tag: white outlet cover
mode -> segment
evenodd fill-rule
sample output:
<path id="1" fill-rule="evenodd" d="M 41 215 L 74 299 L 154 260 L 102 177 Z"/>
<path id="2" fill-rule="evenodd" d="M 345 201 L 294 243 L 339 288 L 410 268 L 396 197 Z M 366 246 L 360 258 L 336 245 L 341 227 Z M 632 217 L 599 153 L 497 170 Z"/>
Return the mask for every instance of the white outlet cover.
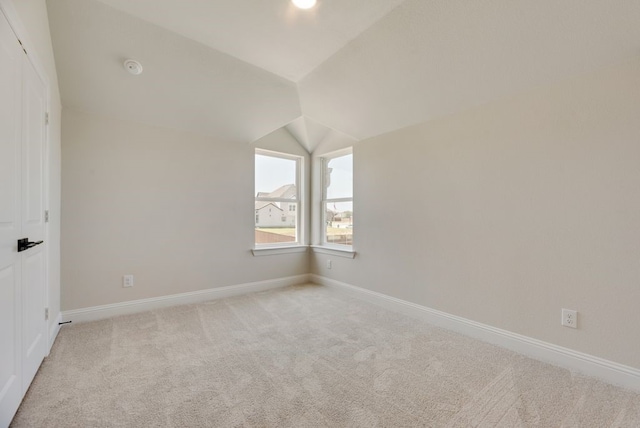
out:
<path id="1" fill-rule="evenodd" d="M 562 311 L 561 316 L 562 314 L 561 323 L 562 325 L 571 328 L 577 328 L 578 315 L 577 311 L 563 308 Z"/>
<path id="2" fill-rule="evenodd" d="M 124 275 L 123 278 L 123 287 L 133 287 L 134 283 L 134 276 L 132 275 Z"/>

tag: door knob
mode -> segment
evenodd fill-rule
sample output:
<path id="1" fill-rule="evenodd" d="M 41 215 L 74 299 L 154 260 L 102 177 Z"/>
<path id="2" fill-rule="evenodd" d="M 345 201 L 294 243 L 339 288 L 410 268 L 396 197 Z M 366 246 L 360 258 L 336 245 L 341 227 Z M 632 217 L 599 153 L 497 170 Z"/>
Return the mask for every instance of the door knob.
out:
<path id="1" fill-rule="evenodd" d="M 18 239 L 17 244 L 17 251 L 20 252 L 24 251 L 28 249 L 43 243 L 45 241 L 41 241 L 33 242 L 28 241 L 28 238 L 24 238 L 22 239 Z"/>

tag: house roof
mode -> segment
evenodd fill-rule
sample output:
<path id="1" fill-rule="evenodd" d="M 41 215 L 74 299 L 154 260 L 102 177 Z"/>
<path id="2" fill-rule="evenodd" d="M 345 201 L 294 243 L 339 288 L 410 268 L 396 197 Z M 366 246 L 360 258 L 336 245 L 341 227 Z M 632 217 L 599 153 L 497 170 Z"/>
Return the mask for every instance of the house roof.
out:
<path id="1" fill-rule="evenodd" d="M 256 201 L 255 204 L 255 210 L 260 210 L 268 206 L 268 205 L 272 205 L 275 208 L 281 211 L 283 211 L 283 210 L 272 202 L 262 201 Z"/>
<path id="2" fill-rule="evenodd" d="M 286 126 L 309 152 L 330 128 L 359 140 L 448 115 L 521 92 L 636 58 L 640 48 L 640 8 L 637 0 L 496 0 L 477 2 L 442 0 L 319 0 L 316 8 L 306 11 L 293 8 L 288 0 L 100 0 L 47 0 L 47 5 L 63 107 L 211 136 L 218 141 L 248 143 Z M 142 62 L 144 73 L 133 77 L 123 69 L 123 61 L 129 57 Z"/>
<path id="3" fill-rule="evenodd" d="M 296 186 L 293 184 L 288 184 L 282 186 L 271 192 L 258 192 L 257 195 L 258 198 L 262 197 L 267 198 L 273 198 L 294 199 L 297 193 L 296 190 Z M 276 208 L 282 211 L 283 210 L 273 202 L 267 201 L 255 201 L 255 209 L 258 210 L 263 208 L 268 205 L 272 205 Z"/>
<path id="4" fill-rule="evenodd" d="M 284 185 L 269 193 L 263 192 L 259 192 L 257 197 L 276 198 L 293 199 L 297 196 L 296 186 L 293 184 Z"/>

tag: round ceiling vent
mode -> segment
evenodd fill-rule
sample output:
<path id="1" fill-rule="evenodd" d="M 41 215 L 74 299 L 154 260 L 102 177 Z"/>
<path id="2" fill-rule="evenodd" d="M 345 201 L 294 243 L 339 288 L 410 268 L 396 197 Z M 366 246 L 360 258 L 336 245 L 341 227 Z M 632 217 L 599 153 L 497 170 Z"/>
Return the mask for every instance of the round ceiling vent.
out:
<path id="1" fill-rule="evenodd" d="M 141 74 L 143 69 L 141 64 L 137 61 L 130 59 L 129 59 L 124 62 L 124 68 L 130 73 L 134 75 L 138 75 Z"/>

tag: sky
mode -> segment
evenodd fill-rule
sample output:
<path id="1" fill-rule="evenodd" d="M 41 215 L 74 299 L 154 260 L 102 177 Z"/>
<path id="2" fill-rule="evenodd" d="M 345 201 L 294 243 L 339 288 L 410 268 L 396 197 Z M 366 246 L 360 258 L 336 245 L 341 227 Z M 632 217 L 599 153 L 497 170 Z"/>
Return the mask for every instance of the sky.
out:
<path id="1" fill-rule="evenodd" d="M 255 195 L 259 192 L 271 192 L 284 185 L 295 183 L 295 176 L 296 170 L 295 161 L 269 156 L 255 155 Z M 331 159 L 328 166 L 332 168 L 331 181 L 331 185 L 327 193 L 328 198 L 352 197 L 352 154 L 342 157 Z"/>
<path id="2" fill-rule="evenodd" d="M 271 192 L 284 185 L 295 183 L 296 163 L 294 160 L 283 159 L 270 156 L 255 155 L 255 195 L 259 192 Z"/>
<path id="3" fill-rule="evenodd" d="M 327 191 L 327 199 L 338 198 L 353 197 L 353 158 L 352 153 L 348 155 L 332 159 L 328 162 L 328 167 L 332 169 L 331 174 L 330 185 Z"/>

